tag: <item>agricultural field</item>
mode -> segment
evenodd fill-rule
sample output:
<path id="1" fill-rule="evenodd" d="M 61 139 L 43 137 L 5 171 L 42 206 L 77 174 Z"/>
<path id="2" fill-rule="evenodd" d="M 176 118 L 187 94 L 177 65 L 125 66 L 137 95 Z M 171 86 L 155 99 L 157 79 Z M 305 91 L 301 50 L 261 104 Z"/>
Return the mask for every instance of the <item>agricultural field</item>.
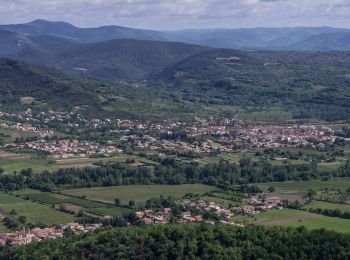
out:
<path id="1" fill-rule="evenodd" d="M 292 120 L 293 118 L 293 114 L 289 112 L 288 112 L 281 107 L 271 107 L 269 108 L 265 108 L 259 111 L 246 111 L 239 115 L 238 114 L 238 118 L 244 120 L 265 121 L 271 122 L 276 121 L 280 122 L 281 121 Z"/>
<path id="2" fill-rule="evenodd" d="M 139 163 L 146 164 L 155 164 L 155 162 L 136 156 L 130 156 L 120 155 L 111 157 L 101 158 L 81 158 L 59 159 L 56 160 L 51 157 L 47 156 L 43 156 L 36 153 L 14 153 L 0 150 L 0 168 L 4 169 L 6 173 L 18 172 L 24 169 L 32 168 L 35 173 L 40 173 L 46 170 L 51 171 L 57 170 L 61 168 L 70 168 L 99 167 L 94 164 L 98 162 L 111 163 L 124 163 L 128 158 L 134 160 Z"/>
<path id="3" fill-rule="evenodd" d="M 165 196 L 182 197 L 187 193 L 202 194 L 218 189 L 217 188 L 210 186 L 199 184 L 185 184 L 183 185 L 140 185 L 122 186 L 106 187 L 88 188 L 67 190 L 63 190 L 62 194 L 77 196 L 81 196 L 85 195 L 88 199 L 110 203 L 114 203 L 115 198 L 119 198 L 123 204 L 127 204 L 129 200 L 134 200 L 136 204 L 140 206 L 148 199 L 154 197 L 158 197 L 161 195 Z"/>
<path id="4" fill-rule="evenodd" d="M 258 184 L 262 189 L 266 191 L 268 187 L 274 187 L 275 189 L 276 195 L 279 194 L 305 195 L 310 189 L 315 190 L 319 190 L 327 188 L 330 189 L 338 189 L 342 191 L 346 191 L 350 186 L 350 178 L 337 178 L 331 180 L 325 181 L 317 180 L 298 182 L 282 182 L 264 183 Z"/>
<path id="5" fill-rule="evenodd" d="M 350 212 L 350 205 L 348 204 L 333 203 L 329 202 L 319 201 L 313 201 L 306 205 L 306 206 L 307 209 L 311 208 L 316 209 L 316 208 L 327 209 L 333 210 L 338 209 L 344 212 Z"/>
<path id="6" fill-rule="evenodd" d="M 114 216 L 121 216 L 125 213 L 127 213 L 131 210 L 121 207 L 117 207 L 85 199 L 67 196 L 65 195 L 48 192 L 41 192 L 37 190 L 27 189 L 16 191 L 15 194 L 25 198 L 27 198 L 33 201 L 41 203 L 58 208 L 62 207 L 67 210 L 77 213 L 82 210 L 88 214 L 98 216 L 107 216 L 105 215 Z"/>
<path id="7" fill-rule="evenodd" d="M 331 217 L 310 213 L 305 211 L 290 209 L 279 210 L 271 211 L 259 214 L 253 217 L 244 217 L 232 218 L 235 220 L 245 223 L 253 223 L 261 225 L 269 226 L 273 226 L 278 225 L 295 227 L 304 226 L 309 229 L 317 229 L 324 228 L 326 229 L 344 233 L 350 233 L 350 220 L 333 217 Z"/>
<path id="8" fill-rule="evenodd" d="M 63 223 L 67 223 L 75 220 L 75 216 L 60 211 L 53 208 L 47 205 L 44 205 L 27 200 L 23 199 L 23 198 L 8 194 L 0 193 L 0 209 L 5 212 L 9 213 L 11 210 L 15 210 L 18 215 L 25 216 L 27 220 L 27 223 L 41 223 L 46 225 L 50 225 Z"/>

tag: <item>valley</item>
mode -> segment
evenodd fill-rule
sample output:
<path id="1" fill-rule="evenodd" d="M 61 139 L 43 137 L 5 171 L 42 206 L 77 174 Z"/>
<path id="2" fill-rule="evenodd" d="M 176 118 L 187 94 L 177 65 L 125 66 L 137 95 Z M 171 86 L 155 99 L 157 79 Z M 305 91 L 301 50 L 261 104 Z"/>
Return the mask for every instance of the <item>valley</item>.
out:
<path id="1" fill-rule="evenodd" d="M 273 28 L 188 30 L 172 32 L 134 29 L 116 26 L 105 26 L 97 28 L 79 28 L 67 23 L 37 20 L 29 24 L 0 25 L 0 257 L 30 254 L 34 258 L 40 248 L 49 255 L 51 247 L 60 252 L 69 252 L 78 259 L 116 257 L 89 253 L 100 243 L 114 249 L 119 245 L 132 248 L 132 252 L 138 252 L 134 239 L 145 248 L 152 247 L 162 236 L 168 243 L 185 245 L 188 252 L 210 241 L 208 248 L 214 251 L 226 244 L 233 250 L 216 258 L 227 259 L 238 252 L 243 255 L 241 247 L 267 242 L 271 244 L 290 239 L 289 243 L 294 245 L 304 240 L 317 247 L 321 240 L 328 245 L 334 243 L 342 250 L 350 244 L 350 76 L 350 54 L 346 44 L 349 30 L 333 28 Z M 305 255 L 286 250 L 270 258 L 307 259 Z M 246 259 L 269 258 L 253 246 L 246 248 Z M 196 253 L 204 259 L 211 259 L 212 253 Z M 119 248 L 121 258 L 129 255 Z M 181 258 L 168 254 L 163 259 Z M 154 259 L 151 253 L 144 259 Z M 334 44 L 329 46 L 329 36 Z M 196 259 L 194 254 L 187 259 Z"/>

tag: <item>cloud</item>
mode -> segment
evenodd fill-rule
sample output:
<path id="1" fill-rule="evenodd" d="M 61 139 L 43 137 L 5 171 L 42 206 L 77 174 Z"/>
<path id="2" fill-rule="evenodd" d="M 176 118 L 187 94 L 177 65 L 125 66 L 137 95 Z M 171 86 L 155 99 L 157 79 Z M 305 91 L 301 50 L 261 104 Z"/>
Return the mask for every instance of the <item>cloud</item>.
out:
<path id="1" fill-rule="evenodd" d="M 294 26 L 321 26 L 350 27 L 350 6 L 348 0 L 229 0 L 49 0 L 0 0 L 0 23 L 5 24 L 26 22 L 40 18 L 42 19 L 67 21 L 79 26 L 88 27 L 113 24 L 141 28 L 166 29 L 199 28 L 213 28 L 218 27 L 222 28 L 251 27 L 263 26 L 267 27 Z"/>

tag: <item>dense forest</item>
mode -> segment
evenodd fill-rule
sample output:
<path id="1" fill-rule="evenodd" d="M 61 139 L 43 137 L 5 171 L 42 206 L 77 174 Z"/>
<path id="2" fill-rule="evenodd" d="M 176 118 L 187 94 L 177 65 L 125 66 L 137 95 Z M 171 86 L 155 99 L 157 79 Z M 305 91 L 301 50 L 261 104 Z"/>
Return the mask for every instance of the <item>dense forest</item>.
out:
<path id="1" fill-rule="evenodd" d="M 350 236 L 324 230 L 308 231 L 303 228 L 267 228 L 256 226 L 249 226 L 245 228 L 239 228 L 220 225 L 213 226 L 206 224 L 200 225 L 173 225 L 107 229 L 101 230 L 94 234 L 90 233 L 79 236 L 70 236 L 57 240 L 49 240 L 16 248 L 4 248 L 0 254 L 0 259 L 121 259 L 348 259 L 350 255 Z"/>
<path id="2" fill-rule="evenodd" d="M 188 163 L 178 162 L 173 159 L 165 159 L 158 165 L 154 167 L 138 168 L 126 166 L 119 164 L 108 165 L 98 168 L 87 168 L 79 169 L 75 168 L 63 169 L 53 172 L 45 171 L 40 174 L 33 174 L 32 169 L 23 170 L 19 173 L 0 176 L 0 188 L 7 190 L 14 190 L 26 187 L 49 191 L 58 187 L 70 187 L 79 188 L 84 187 L 107 186 L 141 184 L 169 184 L 176 185 L 188 183 L 201 183 L 211 185 L 220 185 L 226 187 L 236 184 L 243 184 L 265 182 L 298 180 L 299 181 L 304 181 L 312 179 L 325 179 L 333 177 L 343 177 L 350 176 L 350 163 L 348 162 L 337 170 L 331 171 L 318 171 L 316 164 L 307 164 L 295 165 L 289 164 L 278 166 L 274 166 L 267 162 L 253 162 L 248 158 L 242 158 L 239 164 L 234 164 L 224 161 L 202 165 L 195 163 Z"/>

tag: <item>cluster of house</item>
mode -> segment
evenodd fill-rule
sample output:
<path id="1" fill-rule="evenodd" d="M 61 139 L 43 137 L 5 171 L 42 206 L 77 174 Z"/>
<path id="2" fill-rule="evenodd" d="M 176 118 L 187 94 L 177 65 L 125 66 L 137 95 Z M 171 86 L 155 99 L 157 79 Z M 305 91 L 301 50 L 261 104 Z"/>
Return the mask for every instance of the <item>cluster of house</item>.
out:
<path id="1" fill-rule="evenodd" d="M 183 199 L 180 203 L 181 206 L 186 207 L 193 207 L 200 210 L 202 212 L 215 212 L 216 215 L 220 217 L 223 217 L 227 219 L 232 218 L 230 217 L 234 215 L 230 209 L 226 209 L 214 202 L 209 202 L 202 200 L 197 200 Z"/>
<path id="2" fill-rule="evenodd" d="M 172 213 L 172 212 L 171 208 L 164 208 L 163 211 L 156 212 L 152 210 L 145 210 L 136 212 L 136 217 L 142 222 L 146 224 L 168 224 L 170 220 Z"/>
<path id="3" fill-rule="evenodd" d="M 315 147 L 322 148 L 327 144 L 331 144 L 336 140 L 337 136 L 331 128 L 324 126 L 304 125 L 282 126 L 261 125 L 256 126 L 254 122 L 243 122 L 239 120 L 224 118 L 219 118 L 210 117 L 206 119 L 195 117 L 194 121 L 190 124 L 183 122 L 170 122 L 166 121 L 155 123 L 116 119 L 103 118 L 99 119 L 86 119 L 82 114 L 83 108 L 77 107 L 70 112 L 50 111 L 35 114 L 29 109 L 23 113 L 19 114 L 11 114 L 0 112 L 0 117 L 10 118 L 19 123 L 9 126 L 5 124 L 0 125 L 2 127 L 37 133 L 42 137 L 53 135 L 53 131 L 47 130 L 46 123 L 60 123 L 72 128 L 79 129 L 84 127 L 96 129 L 108 129 L 109 132 L 118 134 L 121 142 L 132 143 L 142 149 L 157 150 L 170 150 L 174 149 L 196 153 L 229 152 L 233 150 L 240 150 L 253 149 L 261 147 L 292 147 L 305 146 L 309 145 Z M 77 151 L 73 153 L 65 152 L 62 154 L 58 153 L 54 155 L 59 158 L 77 156 L 84 156 L 85 152 L 99 153 L 99 151 L 87 151 L 84 147 L 81 151 Z M 188 137 L 206 136 L 208 140 L 199 142 L 189 142 L 178 137 L 184 134 Z M 48 147 L 44 149 L 51 153 L 54 147 Z M 45 127 L 39 129 L 34 125 L 40 125 Z M 135 134 L 135 131 L 142 132 L 142 135 Z M 36 146 L 39 144 L 29 144 Z"/>
<path id="4" fill-rule="evenodd" d="M 155 138 L 147 136 L 142 137 L 134 135 L 128 136 L 122 136 L 120 140 L 129 143 L 133 143 L 141 149 L 160 150 L 166 149 L 167 150 L 176 150 L 187 151 L 195 153 L 211 153 L 215 150 L 219 150 L 221 152 L 228 152 L 232 150 L 231 148 L 222 145 L 209 140 L 203 142 L 199 142 L 189 143 L 184 141 L 176 140 L 169 140 L 163 139 L 159 140 Z"/>
<path id="5" fill-rule="evenodd" d="M 192 136 L 193 137 L 197 136 L 210 135 L 217 135 L 219 136 L 228 134 L 231 132 L 223 125 L 217 125 L 213 126 L 210 125 L 206 126 L 198 127 L 194 126 L 186 128 L 186 132 L 188 136 Z"/>
<path id="6" fill-rule="evenodd" d="M 178 223 L 186 223 L 205 222 L 210 224 L 214 224 L 219 221 L 211 219 L 207 219 L 202 215 L 206 212 L 211 212 L 218 217 L 220 223 L 230 225 L 239 225 L 229 219 L 234 215 L 230 209 L 226 209 L 220 206 L 214 202 L 207 202 L 203 200 L 193 200 L 185 199 L 179 202 L 179 203 L 183 208 L 189 211 L 183 211 L 174 216 L 171 208 L 165 208 L 161 211 L 156 212 L 156 211 L 146 209 L 146 210 L 136 212 L 136 217 L 142 222 L 146 224 L 168 224 L 172 216 L 175 217 Z M 196 208 L 198 214 L 194 214 L 188 210 L 190 208 Z"/>
<path id="7" fill-rule="evenodd" d="M 258 195 L 254 196 L 250 196 L 246 198 L 242 199 L 242 206 L 238 207 L 232 208 L 232 211 L 238 214 L 250 215 L 254 215 L 263 212 L 271 210 L 282 209 L 282 205 L 281 201 L 279 197 L 268 197 L 266 198 L 262 196 Z"/>
<path id="8" fill-rule="evenodd" d="M 51 136 L 53 135 L 53 131 L 48 129 L 40 129 L 40 130 L 36 127 L 30 124 L 18 123 L 12 124 L 2 123 L 1 125 L 0 123 L 0 128 L 8 129 L 13 130 L 18 130 L 24 132 L 33 133 L 41 137 Z"/>
<path id="9" fill-rule="evenodd" d="M 330 144 L 334 143 L 336 136 L 334 135 L 334 131 L 330 128 L 325 126 L 303 125 L 294 125 L 286 127 L 282 126 L 264 126 L 249 128 L 244 128 L 236 130 L 236 137 L 232 142 L 239 143 L 249 143 L 251 148 L 266 147 L 277 147 L 286 146 L 293 147 L 310 145 L 316 148 L 316 147 L 323 148 L 326 144 Z"/>
<path id="10" fill-rule="evenodd" d="M 229 152 L 233 150 L 241 150 L 252 149 L 262 147 L 288 147 L 311 146 L 317 148 L 322 148 L 329 144 L 333 144 L 337 137 L 331 128 L 324 126 L 304 125 L 282 126 L 276 126 L 262 125 L 264 126 L 244 125 L 241 121 L 234 122 L 227 119 L 222 121 L 222 125 L 214 124 L 218 121 L 203 120 L 198 119 L 190 127 L 183 123 L 164 124 L 166 125 L 157 124 L 150 126 L 144 125 L 142 129 L 146 131 L 154 128 L 159 130 L 163 134 L 163 138 L 156 138 L 146 134 L 142 136 L 124 132 L 120 139 L 121 141 L 130 142 L 142 149 L 161 150 L 165 149 L 167 150 L 176 149 L 196 153 Z M 191 143 L 172 136 L 180 130 L 185 132 L 187 137 L 206 136 L 209 140 L 198 142 L 196 141 Z M 210 136 L 215 136 L 215 141 L 211 140 Z M 172 138 L 164 138 L 167 135 Z"/>
<path id="11" fill-rule="evenodd" d="M 96 143 L 88 141 L 79 142 L 78 140 L 66 140 L 52 141 L 41 140 L 37 141 L 27 142 L 24 144 L 13 144 L 12 147 L 22 148 L 26 148 L 41 151 L 49 154 L 58 159 L 61 158 L 67 158 L 78 157 L 82 158 L 97 154 L 100 155 L 107 156 L 120 151 L 114 146 L 102 146 Z"/>
<path id="12" fill-rule="evenodd" d="M 31 229 L 26 229 L 9 233 L 0 233 L 0 246 L 16 246 L 23 245 L 48 239 L 54 239 L 63 237 L 64 230 L 68 228 L 77 234 L 95 231 L 97 229 L 102 227 L 102 224 L 93 224 L 83 225 L 78 223 L 70 223 L 62 225 L 57 225 L 53 227 L 45 228 L 38 228 L 38 227 Z"/>

